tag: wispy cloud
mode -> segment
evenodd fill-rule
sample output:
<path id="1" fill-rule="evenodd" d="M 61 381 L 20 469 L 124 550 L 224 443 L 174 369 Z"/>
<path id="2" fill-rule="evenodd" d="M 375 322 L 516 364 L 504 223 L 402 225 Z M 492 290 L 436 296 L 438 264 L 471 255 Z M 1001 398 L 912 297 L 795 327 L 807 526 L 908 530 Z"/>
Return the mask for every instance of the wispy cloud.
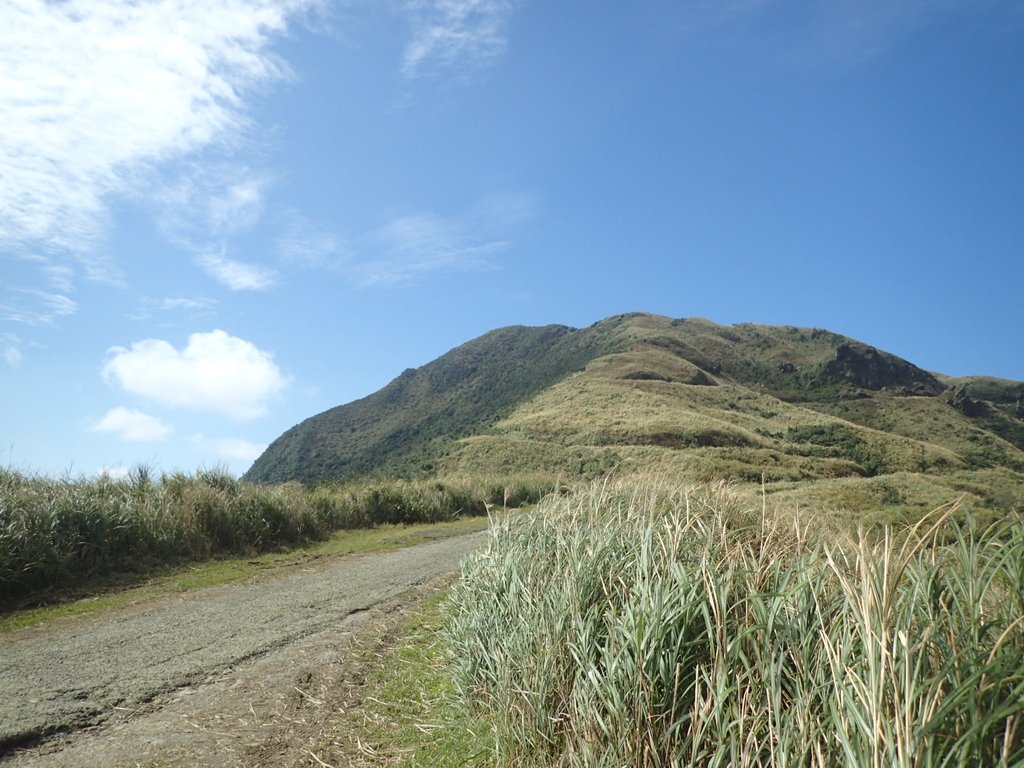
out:
<path id="1" fill-rule="evenodd" d="M 310 268 L 329 266 L 345 256 L 348 250 L 342 239 L 336 234 L 317 228 L 305 217 L 296 211 L 291 211 L 287 216 L 286 223 L 283 232 L 277 239 L 276 244 L 279 255 L 287 263 Z"/>
<path id="2" fill-rule="evenodd" d="M 403 54 L 401 73 L 408 79 L 445 72 L 475 69 L 488 65 L 503 54 L 507 47 L 506 22 L 517 4 L 512 0 L 411 0 L 405 4 L 413 26 L 413 35 Z"/>
<path id="3" fill-rule="evenodd" d="M 226 258 L 223 254 L 213 253 L 197 256 L 196 263 L 218 282 L 233 291 L 252 290 L 256 291 L 268 289 L 274 285 L 275 279 L 275 274 L 272 270 L 256 265 Z"/>
<path id="4" fill-rule="evenodd" d="M 200 165 L 195 163 L 187 164 L 177 177 L 165 180 L 155 201 L 157 207 L 155 213 L 163 234 L 178 246 L 195 252 L 208 246 L 211 240 L 222 241 L 231 235 L 249 229 L 259 221 L 265 207 L 265 200 L 271 181 L 270 176 L 246 166 L 219 162 Z"/>
<path id="5" fill-rule="evenodd" d="M 13 282 L 30 283 L 37 287 L 44 286 L 49 291 L 66 294 L 74 292 L 76 271 L 72 263 L 50 254 L 44 255 L 35 251 L 14 252 L 0 255 L 9 257 L 12 263 L 12 271 L 19 266 L 24 272 L 24 276 L 16 281 L 9 273 L 8 285 Z"/>
<path id="6" fill-rule="evenodd" d="M 536 214 L 537 202 L 534 196 L 522 193 L 499 192 L 488 196 L 456 214 L 442 214 L 431 211 L 415 211 L 396 215 L 370 230 L 344 235 L 319 228 L 295 211 L 288 213 L 283 233 L 276 242 L 279 258 L 288 265 L 336 272 L 361 287 L 406 285 L 425 279 L 434 274 L 493 269 L 498 267 L 495 257 L 511 248 L 509 237 L 518 225 Z"/>
<path id="7" fill-rule="evenodd" d="M 211 197 L 209 205 L 211 227 L 215 232 L 230 233 L 250 228 L 259 218 L 263 211 L 265 194 L 268 183 L 266 179 L 258 176 L 249 176 L 234 183 L 224 189 L 222 194 Z"/>
<path id="8" fill-rule="evenodd" d="M 219 304 L 215 299 L 199 296 L 201 297 L 166 297 L 162 298 L 144 297 L 139 299 L 136 309 L 128 316 L 134 320 L 147 320 L 152 318 L 158 313 L 183 312 L 195 318 L 209 313 Z"/>
<path id="9" fill-rule="evenodd" d="M 354 240 L 355 248 L 345 267 L 360 285 L 367 286 L 409 284 L 435 273 L 456 272 L 498 268 L 495 257 L 511 248 L 510 236 L 518 225 L 536 215 L 537 201 L 533 195 L 522 193 L 502 192 L 492 194 L 473 204 L 466 211 L 456 215 L 443 215 L 432 212 L 419 212 L 397 216 L 376 229 Z"/>
<path id="10" fill-rule="evenodd" d="M 182 296 L 169 296 L 162 299 L 153 299 L 147 304 L 163 312 L 179 311 L 198 312 L 204 312 L 209 310 L 218 305 L 216 299 L 210 299 L 204 296 L 196 298 L 186 298 Z"/>
<path id="11" fill-rule="evenodd" d="M 57 319 L 75 314 L 78 307 L 75 301 L 62 294 L 27 288 L 10 288 L 0 292 L 0 317 L 8 321 L 35 326 L 52 325 Z"/>
<path id="12" fill-rule="evenodd" d="M 23 357 L 21 349 L 21 340 L 17 335 L 9 333 L 5 333 L 0 336 L 0 346 L 5 363 L 12 368 L 18 368 L 22 361 Z"/>
<path id="13" fill-rule="evenodd" d="M 175 297 L 169 297 L 153 301 L 155 308 L 164 311 L 180 310 L 195 311 L 202 311 L 210 309 L 218 304 L 215 300 L 204 297 L 195 298 Z"/>
<path id="14" fill-rule="evenodd" d="M 53 263 L 48 263 L 42 268 L 49 284 L 53 289 L 64 293 L 68 293 L 74 291 L 74 270 L 71 266 Z"/>
<path id="15" fill-rule="evenodd" d="M 365 286 L 387 284 L 402 284 L 416 281 L 430 273 L 441 271 L 464 271 L 489 267 L 488 257 L 508 249 L 509 243 L 503 240 L 485 240 L 456 219 L 451 219 L 432 214 L 421 213 L 394 218 L 366 238 L 369 249 L 377 255 L 353 265 L 358 282 Z"/>
<path id="16" fill-rule="evenodd" d="M 218 412 L 238 421 L 249 420 L 265 414 L 269 399 L 286 385 L 286 379 L 269 354 L 248 341 L 231 336 L 220 329 L 207 333 L 195 333 L 190 335 L 187 345 L 180 351 L 164 340 L 148 339 L 133 343 L 131 348 L 115 347 L 109 351 L 109 358 L 103 369 L 103 378 L 131 393 L 165 405 Z"/>
<path id="17" fill-rule="evenodd" d="M 226 254 L 232 237 L 253 227 L 262 216 L 269 179 L 245 166 L 235 167 L 220 164 L 209 167 L 192 167 L 174 182 L 166 185 L 159 197 L 158 219 L 161 229 L 171 242 L 194 254 L 196 264 L 215 280 L 231 290 L 265 290 L 275 283 L 275 272 L 269 268 L 228 258 Z"/>
<path id="18" fill-rule="evenodd" d="M 10 0 L 0 7 L 0 179 L 0 249 L 27 249 L 76 254 L 89 277 L 117 279 L 115 268 L 94 250 L 107 229 L 111 197 L 140 187 L 150 171 L 164 162 L 211 146 L 228 147 L 243 137 L 246 126 L 245 96 L 255 87 L 282 77 L 287 67 L 269 51 L 272 40 L 286 29 L 289 19 L 319 0 L 227 0 L 213 4 L 184 0 L 127 3 L 116 0 L 69 0 L 57 3 L 34 0 Z M 222 213 L 229 216 L 232 203 L 245 205 L 251 189 L 239 188 Z"/>
<path id="19" fill-rule="evenodd" d="M 91 431 L 102 433 L 109 433 L 117 435 L 122 440 L 132 442 L 150 442 L 164 440 L 173 431 L 173 427 L 154 417 L 143 412 L 122 407 L 118 407 L 110 410 L 99 420 L 90 427 Z"/>

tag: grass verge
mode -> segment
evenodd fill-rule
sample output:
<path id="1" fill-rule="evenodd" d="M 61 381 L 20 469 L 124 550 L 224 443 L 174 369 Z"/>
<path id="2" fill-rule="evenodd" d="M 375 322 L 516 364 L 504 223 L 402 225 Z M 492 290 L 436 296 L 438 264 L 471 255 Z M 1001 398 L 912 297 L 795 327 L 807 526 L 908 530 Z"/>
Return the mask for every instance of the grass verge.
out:
<path id="1" fill-rule="evenodd" d="M 441 630 L 444 620 L 442 608 L 452 577 L 447 577 L 423 588 L 422 596 L 377 626 L 373 633 L 362 638 L 346 663 L 347 675 L 326 698 L 332 698 L 333 713 L 308 751 L 319 766 L 366 768 L 371 766 L 450 767 L 489 768 L 494 765 L 493 736 L 489 719 L 468 711 L 452 680 Z"/>
<path id="2" fill-rule="evenodd" d="M 367 737 L 381 744 L 398 759 L 398 764 L 412 766 L 488 766 L 493 764 L 492 735 L 485 719 L 470 716 L 450 677 L 440 631 L 443 619 L 440 607 L 442 595 L 427 600 L 407 617 L 400 630 L 400 641 L 370 678 L 374 695 L 368 698 L 368 716 L 375 725 L 367 733 Z"/>

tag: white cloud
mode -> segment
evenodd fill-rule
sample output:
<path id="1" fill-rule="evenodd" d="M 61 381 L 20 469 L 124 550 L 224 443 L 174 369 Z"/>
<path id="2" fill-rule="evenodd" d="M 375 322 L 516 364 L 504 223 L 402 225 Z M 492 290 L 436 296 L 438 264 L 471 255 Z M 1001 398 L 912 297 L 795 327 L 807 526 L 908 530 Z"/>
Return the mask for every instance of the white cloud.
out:
<path id="1" fill-rule="evenodd" d="M 200 255 L 196 261 L 209 275 L 226 287 L 233 291 L 252 290 L 264 290 L 274 285 L 275 275 L 273 271 L 257 265 L 231 260 L 219 254 L 211 254 Z"/>
<path id="2" fill-rule="evenodd" d="M 218 303 L 215 299 L 204 297 L 166 297 L 162 298 L 146 297 L 141 297 L 138 301 L 135 309 L 127 315 L 130 319 L 139 321 L 152 319 L 156 313 L 185 312 L 191 317 L 197 317 L 210 314 Z"/>
<path id="3" fill-rule="evenodd" d="M 247 229 L 254 225 L 262 213 L 268 183 L 265 178 L 249 177 L 235 182 L 222 191 L 222 193 L 211 198 L 209 204 L 209 215 L 211 228 L 216 232 L 228 233 Z"/>
<path id="4" fill-rule="evenodd" d="M 208 310 L 215 306 L 217 302 L 215 300 L 203 297 L 196 298 L 174 297 L 168 297 L 154 302 L 155 308 L 163 311 L 182 310 L 196 311 L 197 310 Z"/>
<path id="5" fill-rule="evenodd" d="M 7 365 L 13 369 L 19 368 L 23 361 L 25 354 L 25 350 L 37 349 L 42 348 L 40 344 L 31 340 L 26 340 L 16 334 L 7 332 L 9 333 L 0 333 L 0 356 Z"/>
<path id="6" fill-rule="evenodd" d="M 191 438 L 192 442 L 202 450 L 212 452 L 222 458 L 250 462 L 255 461 L 267 448 L 267 443 L 256 443 L 237 438 L 207 439 L 200 433 Z"/>
<path id="7" fill-rule="evenodd" d="M 63 2 L 8 0 L 0 8 L 0 179 L 0 249 L 31 247 L 86 254 L 106 231 L 109 196 L 136 188 L 151 167 L 214 144 L 225 146 L 237 141 L 246 126 L 244 97 L 255 87 L 282 77 L 286 67 L 268 51 L 272 38 L 286 30 L 290 16 L 317 4 L 319 0 L 150 0 L 141 3 L 118 0 L 67 0 Z M 86 268 L 95 278 L 110 267 L 98 257 L 87 257 Z M 252 189 L 236 189 L 234 201 L 244 205 Z"/>
<path id="8" fill-rule="evenodd" d="M 245 231 L 256 225 L 263 212 L 268 180 L 253 173 L 250 169 L 216 166 L 211 168 L 192 168 L 175 182 L 164 187 L 159 197 L 160 209 L 158 216 L 162 232 L 176 245 L 195 254 L 195 263 L 215 280 L 231 290 L 264 290 L 274 285 L 275 277 L 273 270 L 253 264 L 230 259 L 225 255 L 231 235 Z"/>
<path id="9" fill-rule="evenodd" d="M 171 426 L 154 417 L 140 411 L 118 407 L 108 411 L 104 417 L 90 427 L 91 431 L 116 434 L 122 440 L 133 442 L 148 442 L 164 440 L 174 430 Z"/>
<path id="10" fill-rule="evenodd" d="M 130 468 L 119 465 L 113 466 L 101 467 L 97 472 L 97 477 L 110 479 L 116 481 L 124 480 L 128 478 L 130 474 Z"/>
<path id="11" fill-rule="evenodd" d="M 26 288 L 9 288 L 2 292 L 4 297 L 0 304 L 0 317 L 6 320 L 31 325 L 52 325 L 56 319 L 75 314 L 78 307 L 75 301 L 61 294 Z"/>
<path id="12" fill-rule="evenodd" d="M 250 342 L 230 335 L 220 329 L 207 333 L 191 334 L 185 348 L 179 351 L 165 340 L 149 339 L 133 343 L 130 349 L 119 347 L 112 348 L 103 370 L 103 377 L 129 392 L 166 405 L 219 412 L 240 421 L 256 418 L 266 413 L 268 400 L 285 386 L 286 380 L 269 353 L 259 349 Z"/>
<path id="13" fill-rule="evenodd" d="M 406 79 L 445 70 L 480 67 L 487 64 L 503 54 L 507 48 L 506 25 L 516 3 L 511 0 L 412 0 L 406 4 L 413 24 L 413 36 L 404 52 L 401 70 Z"/>
<path id="14" fill-rule="evenodd" d="M 158 209 L 156 215 L 162 232 L 175 244 L 186 249 L 199 252 L 207 248 L 210 240 L 222 241 L 230 235 L 249 229 L 258 222 L 264 210 L 266 195 L 271 183 L 270 177 L 243 165 L 219 162 L 200 166 L 190 163 L 181 174 L 172 180 L 165 181 L 157 196 Z"/>
<path id="15" fill-rule="evenodd" d="M 55 290 L 64 293 L 71 293 L 74 289 L 74 285 L 73 281 L 74 273 L 74 269 L 67 265 L 49 263 L 43 266 L 43 271 L 51 287 Z"/>

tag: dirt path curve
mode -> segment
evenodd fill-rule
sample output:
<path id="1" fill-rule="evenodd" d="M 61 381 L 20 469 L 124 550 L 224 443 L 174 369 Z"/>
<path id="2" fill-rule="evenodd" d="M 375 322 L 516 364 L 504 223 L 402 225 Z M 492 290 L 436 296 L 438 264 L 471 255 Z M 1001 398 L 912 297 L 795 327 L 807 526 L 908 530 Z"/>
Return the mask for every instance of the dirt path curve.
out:
<path id="1" fill-rule="evenodd" d="M 344 639 L 365 616 L 400 604 L 403 593 L 455 568 L 460 558 L 482 544 L 485 533 L 473 533 L 389 553 L 345 558 L 277 578 L 207 589 L 91 619 L 56 624 L 0 636 L 0 763 L 11 766 L 108 765 L 256 764 L 241 754 L 235 762 L 217 749 L 217 736 L 231 737 L 228 749 L 236 752 L 248 733 L 252 744 L 266 741 L 266 727 L 271 719 L 279 726 L 292 700 L 318 702 L 313 683 L 324 689 L 323 672 L 344 655 Z M 18 753 L 13 747 L 41 743 L 40 747 Z M 193 744 L 202 733 L 210 744 Z M 190 754 L 187 763 L 173 758 Z"/>

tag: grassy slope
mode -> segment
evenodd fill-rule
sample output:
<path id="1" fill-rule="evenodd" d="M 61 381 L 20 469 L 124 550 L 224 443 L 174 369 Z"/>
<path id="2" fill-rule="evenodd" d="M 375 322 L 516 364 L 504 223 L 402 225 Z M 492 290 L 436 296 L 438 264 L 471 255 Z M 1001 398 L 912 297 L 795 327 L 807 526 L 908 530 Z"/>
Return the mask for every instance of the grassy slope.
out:
<path id="1" fill-rule="evenodd" d="M 968 392 L 979 400 L 985 395 L 995 399 L 980 416 L 968 417 L 950 405 L 949 392 L 964 380 L 943 380 L 880 352 L 859 370 L 836 370 L 837 350 L 843 346 L 868 349 L 837 335 L 818 330 L 756 326 L 721 327 L 703 320 L 674 321 L 653 316 L 636 316 L 627 322 L 630 349 L 593 360 L 586 369 L 535 395 L 484 434 L 465 438 L 447 464 L 462 471 L 535 469 L 596 476 L 611 470 L 657 469 L 698 479 L 722 477 L 758 483 L 764 474 L 770 492 L 798 504 L 871 513 L 881 521 L 916 514 L 966 492 L 979 508 L 1024 507 L 1024 443 L 1014 437 L 1024 423 L 1013 414 L 1015 383 L 984 379 L 967 380 Z"/>
<path id="2" fill-rule="evenodd" d="M 406 371 L 386 387 L 364 399 L 326 411 L 295 426 L 276 440 L 246 474 L 245 479 L 258 482 L 307 481 L 345 479 L 375 473 L 397 476 L 411 476 L 431 471 L 437 459 L 448 451 L 456 439 L 479 431 L 511 408 L 599 356 L 613 350 L 620 342 L 617 325 L 612 324 L 582 332 L 557 325 L 538 328 L 516 327 L 498 329 L 453 350 L 420 369 Z"/>
<path id="3" fill-rule="evenodd" d="M 612 470 L 657 468 L 697 479 L 724 478 L 770 483 L 769 491 L 793 502 L 899 517 L 967 491 L 976 506 L 998 509 L 1024 505 L 1024 384 L 982 377 L 957 379 L 929 373 L 899 358 L 825 330 L 753 325 L 720 326 L 703 319 L 678 320 L 640 313 L 611 317 L 581 331 L 558 326 L 499 329 L 462 346 L 420 369 L 407 372 L 376 394 L 305 421 L 278 439 L 247 473 L 247 479 L 311 481 L 376 473 L 403 476 L 452 472 L 516 474 L 525 471 L 562 472 L 567 478 L 600 476 Z"/>

